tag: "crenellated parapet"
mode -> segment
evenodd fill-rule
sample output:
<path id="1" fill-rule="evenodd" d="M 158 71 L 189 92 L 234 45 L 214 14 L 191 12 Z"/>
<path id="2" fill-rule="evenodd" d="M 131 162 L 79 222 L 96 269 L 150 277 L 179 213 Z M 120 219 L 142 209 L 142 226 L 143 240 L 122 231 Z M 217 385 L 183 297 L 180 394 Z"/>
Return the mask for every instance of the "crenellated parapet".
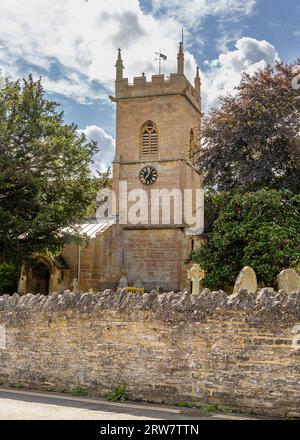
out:
<path id="1" fill-rule="evenodd" d="M 154 75 L 151 77 L 151 81 L 147 81 L 146 76 L 136 77 L 133 79 L 133 83 L 129 83 L 129 79 L 123 79 L 119 81 L 116 81 L 116 100 L 144 97 L 148 97 L 162 95 L 185 95 L 200 111 L 200 96 L 184 75 L 175 74 L 171 74 L 169 78 L 162 75 Z"/>
<path id="2" fill-rule="evenodd" d="M 123 78 L 123 61 L 121 57 L 121 49 L 118 50 L 118 58 L 116 64 L 116 69 L 115 96 L 113 101 L 118 101 L 126 99 L 145 97 L 171 95 L 179 95 L 184 96 L 201 112 L 201 82 L 199 74 L 199 67 L 197 70 L 195 80 L 195 85 L 193 86 L 184 75 L 184 55 L 182 43 L 180 43 L 180 49 L 179 47 L 177 73 L 171 73 L 170 76 L 160 75 L 152 75 L 150 82 L 143 73 L 141 77 L 134 77 L 133 83 L 129 82 L 128 78 Z"/>

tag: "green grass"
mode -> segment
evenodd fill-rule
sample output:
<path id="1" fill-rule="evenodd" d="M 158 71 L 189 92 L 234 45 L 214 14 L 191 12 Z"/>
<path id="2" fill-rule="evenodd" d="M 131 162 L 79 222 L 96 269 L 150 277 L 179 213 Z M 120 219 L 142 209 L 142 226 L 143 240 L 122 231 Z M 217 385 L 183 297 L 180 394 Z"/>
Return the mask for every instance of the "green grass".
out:
<path id="1" fill-rule="evenodd" d="M 121 385 L 117 388 L 111 390 L 107 397 L 108 400 L 111 401 L 126 401 L 127 399 L 126 391 L 127 385 L 123 384 L 125 385 Z"/>
<path id="2" fill-rule="evenodd" d="M 20 383 L 15 383 L 17 384 L 14 384 L 11 386 L 17 389 L 23 389 L 26 387 L 24 385 Z"/>
<path id="3" fill-rule="evenodd" d="M 87 392 L 85 388 L 81 386 L 77 386 L 73 388 L 72 393 L 75 396 L 86 396 L 87 394 Z"/>
<path id="4" fill-rule="evenodd" d="M 185 408 L 196 409 L 204 413 L 211 413 L 216 412 L 229 413 L 232 411 L 228 407 L 220 405 L 220 406 L 212 404 L 208 404 L 195 402 L 190 402 L 180 401 L 178 402 L 171 402 L 171 405 L 176 406 L 181 408 Z"/>
<path id="5" fill-rule="evenodd" d="M 48 392 L 56 392 L 56 389 L 54 387 L 48 386 L 46 387 L 45 388 L 44 386 L 43 391 Z"/>

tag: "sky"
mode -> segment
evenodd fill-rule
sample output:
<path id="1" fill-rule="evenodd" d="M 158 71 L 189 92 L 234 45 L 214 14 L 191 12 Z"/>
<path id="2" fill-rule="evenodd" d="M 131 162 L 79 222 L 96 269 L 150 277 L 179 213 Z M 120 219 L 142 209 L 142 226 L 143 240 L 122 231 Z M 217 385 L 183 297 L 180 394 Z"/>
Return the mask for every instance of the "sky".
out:
<path id="1" fill-rule="evenodd" d="M 291 62 L 299 57 L 300 37 L 300 0 L 71 0 L 0 0 L 0 70 L 3 76 L 14 78 L 26 77 L 31 72 L 36 79 L 41 75 L 47 98 L 57 101 L 63 111 L 66 123 L 75 122 L 88 138 L 98 142 L 100 150 L 94 159 L 93 170 L 104 170 L 111 162 L 114 156 L 115 140 L 115 108 L 107 96 L 114 94 L 115 64 L 118 48 L 122 48 L 122 55 L 125 67 L 125 76 L 130 80 L 144 72 L 148 78 L 159 72 L 155 52 L 162 51 L 169 58 L 163 63 L 162 72 L 166 75 L 176 71 L 176 57 L 183 27 L 184 32 L 186 75 L 192 82 L 199 65 L 202 82 L 202 101 L 204 114 L 218 105 L 218 96 L 234 92 L 234 87 L 238 84 L 243 71 L 252 72 L 267 64 L 273 64 L 278 60 Z"/>

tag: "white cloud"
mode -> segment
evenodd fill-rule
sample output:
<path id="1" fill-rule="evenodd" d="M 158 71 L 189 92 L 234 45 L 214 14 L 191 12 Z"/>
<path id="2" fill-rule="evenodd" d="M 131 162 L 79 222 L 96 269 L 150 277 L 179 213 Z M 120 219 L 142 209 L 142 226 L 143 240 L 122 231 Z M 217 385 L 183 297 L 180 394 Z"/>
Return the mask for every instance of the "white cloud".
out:
<path id="1" fill-rule="evenodd" d="M 203 75 L 203 91 L 204 111 L 217 104 L 218 97 L 229 92 L 233 92 L 235 87 L 239 84 L 242 72 L 246 72 L 252 74 L 259 68 L 263 67 L 270 63 L 272 66 L 279 57 L 274 46 L 264 40 L 259 41 L 253 38 L 243 37 L 236 42 L 236 50 L 227 52 L 220 55 L 218 59 L 211 61 L 206 61 L 207 69 Z"/>
<path id="2" fill-rule="evenodd" d="M 164 71 L 169 73 L 176 71 L 176 58 L 181 31 L 179 20 L 188 20 L 190 28 L 207 16 L 216 15 L 221 18 L 252 14 L 256 0 L 185 0 L 153 0 L 154 15 L 147 14 L 142 11 L 138 0 L 115 0 L 108 2 L 100 0 L 21 0 L 0 0 L 0 69 L 6 74 L 21 76 L 31 71 L 37 75 L 37 66 L 43 69 L 43 82 L 48 92 L 56 92 L 72 98 L 81 103 L 89 103 L 98 100 L 107 100 L 107 96 L 113 93 L 114 79 L 114 68 L 118 47 L 122 47 L 126 74 L 130 79 L 144 72 L 149 75 L 158 72 L 154 54 L 159 48 L 168 55 L 168 62 L 163 64 Z M 238 84 L 242 71 L 252 72 L 266 63 L 273 63 L 277 56 L 276 50 L 270 43 L 249 38 L 239 38 L 234 51 L 226 51 L 227 40 L 221 36 L 219 42 L 223 52 L 217 60 L 209 61 L 202 76 L 202 84 L 204 111 L 216 104 L 218 95 L 231 91 Z M 186 50 L 186 75 L 193 82 L 196 68 L 196 60 L 192 53 Z M 232 33 L 229 39 L 235 38 Z"/>
<path id="3" fill-rule="evenodd" d="M 88 126 L 83 130 L 79 130 L 78 129 L 79 133 L 84 133 L 86 136 L 88 141 L 92 140 L 97 142 L 99 147 L 99 151 L 94 157 L 94 163 L 91 167 L 91 170 L 94 174 L 96 170 L 104 171 L 110 166 L 115 154 L 115 139 L 104 130 L 98 126 L 92 125 L 93 126 Z"/>
<path id="4" fill-rule="evenodd" d="M 234 19 L 240 16 L 250 15 L 253 11 L 256 4 L 256 0 L 184 0 L 186 1 L 178 0 L 152 0 L 152 4 L 154 13 L 165 13 L 183 23 L 188 29 L 201 23 L 204 18 L 211 15 L 216 16 L 220 19 L 227 19 L 229 18 Z"/>
<path id="5" fill-rule="evenodd" d="M 80 102 L 103 98 L 103 91 L 107 95 L 113 91 L 114 69 L 118 47 L 123 48 L 123 56 L 126 69 L 126 77 L 140 76 L 143 71 L 147 74 L 157 73 L 157 64 L 155 60 L 155 52 L 160 48 L 168 54 L 168 63 L 164 66 L 167 72 L 175 71 L 177 48 L 180 37 L 180 25 L 172 18 L 155 18 L 142 12 L 138 0 L 115 0 L 108 2 L 97 0 L 42 0 L 1 0 L 0 7 L 0 68 L 18 77 L 29 71 L 38 72 L 35 66 L 45 69 L 42 76 L 49 91 L 62 93 Z M 187 73 L 192 79 L 195 73 L 196 63 L 193 54 L 187 53 L 188 68 Z M 104 87 L 102 92 L 95 86 L 100 83 Z M 54 68 L 56 63 L 59 67 L 58 71 Z"/>

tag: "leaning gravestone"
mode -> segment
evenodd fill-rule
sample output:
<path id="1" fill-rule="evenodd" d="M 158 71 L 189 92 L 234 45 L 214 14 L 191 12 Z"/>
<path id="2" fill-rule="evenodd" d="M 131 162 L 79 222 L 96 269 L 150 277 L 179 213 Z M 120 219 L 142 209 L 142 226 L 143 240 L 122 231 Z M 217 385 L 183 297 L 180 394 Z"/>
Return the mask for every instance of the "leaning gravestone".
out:
<path id="1" fill-rule="evenodd" d="M 235 283 L 233 294 L 238 293 L 241 289 L 246 290 L 250 293 L 254 293 L 256 292 L 258 288 L 257 283 L 257 279 L 255 271 L 250 267 L 246 265 L 241 271 Z"/>
<path id="2" fill-rule="evenodd" d="M 288 293 L 290 293 L 300 291 L 300 277 L 298 273 L 295 270 L 291 269 L 285 269 L 279 274 L 277 278 L 278 282 L 278 286 L 279 290 L 283 290 Z"/>

